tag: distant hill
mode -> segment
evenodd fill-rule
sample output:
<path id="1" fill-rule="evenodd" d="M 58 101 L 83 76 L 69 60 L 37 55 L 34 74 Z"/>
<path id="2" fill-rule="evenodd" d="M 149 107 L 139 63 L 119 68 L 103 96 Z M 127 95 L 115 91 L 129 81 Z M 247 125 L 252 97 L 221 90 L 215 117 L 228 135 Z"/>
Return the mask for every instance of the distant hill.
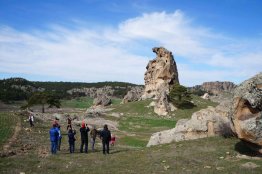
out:
<path id="1" fill-rule="evenodd" d="M 102 88 L 106 86 L 110 86 L 114 91 L 114 96 L 116 97 L 123 98 L 123 97 L 127 92 L 130 87 L 135 86 L 140 86 L 135 84 L 123 82 L 99 82 L 95 83 L 73 82 L 50 82 L 28 81 L 28 80 L 21 78 L 10 78 L 6 79 L 0 80 L 0 100 L 4 101 L 4 102 L 20 100 L 25 100 L 29 98 L 33 92 L 40 91 L 49 91 L 54 92 L 61 98 L 71 98 L 79 95 L 73 95 L 67 92 L 70 90 L 74 89 L 93 88 Z M 86 94 L 82 94 L 80 95 L 85 95 Z"/>

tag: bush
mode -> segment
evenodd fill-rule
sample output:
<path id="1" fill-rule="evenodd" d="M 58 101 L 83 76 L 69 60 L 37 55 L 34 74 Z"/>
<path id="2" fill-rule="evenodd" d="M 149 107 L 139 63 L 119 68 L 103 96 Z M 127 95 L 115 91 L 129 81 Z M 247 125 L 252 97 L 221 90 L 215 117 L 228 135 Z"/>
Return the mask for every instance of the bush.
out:
<path id="1" fill-rule="evenodd" d="M 186 108 L 194 106 L 191 102 L 192 99 L 191 94 L 187 89 L 187 88 L 183 86 L 178 84 L 175 84 L 171 87 L 170 92 L 168 98 L 173 104 L 174 105 L 179 108 Z"/>

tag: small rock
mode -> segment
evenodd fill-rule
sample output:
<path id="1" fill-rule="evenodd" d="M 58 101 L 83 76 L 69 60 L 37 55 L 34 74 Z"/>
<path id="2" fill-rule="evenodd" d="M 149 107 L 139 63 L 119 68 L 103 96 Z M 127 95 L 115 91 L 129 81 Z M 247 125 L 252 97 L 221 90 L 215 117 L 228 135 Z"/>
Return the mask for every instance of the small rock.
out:
<path id="1" fill-rule="evenodd" d="M 166 163 L 166 160 L 163 160 L 162 163 Z"/>
<path id="2" fill-rule="evenodd" d="M 218 171 L 224 170 L 224 167 L 216 167 L 216 170 L 220 170 Z"/>
<path id="3" fill-rule="evenodd" d="M 164 170 L 168 170 L 170 167 L 171 166 L 168 165 L 164 166 Z"/>
<path id="4" fill-rule="evenodd" d="M 211 169 L 211 166 L 204 166 L 204 168 L 209 169 Z"/>
<path id="5" fill-rule="evenodd" d="M 25 172 L 20 172 L 20 174 L 25 174 Z"/>
<path id="6" fill-rule="evenodd" d="M 245 168 L 252 169 L 259 167 L 261 166 L 259 165 L 258 165 L 252 162 L 248 162 L 241 165 L 241 166 Z"/>
<path id="7" fill-rule="evenodd" d="M 220 159 L 224 159 L 224 157 L 222 156 L 220 157 L 218 158 Z"/>
<path id="8" fill-rule="evenodd" d="M 231 152 L 226 152 L 227 155 L 231 154 L 229 153 Z"/>

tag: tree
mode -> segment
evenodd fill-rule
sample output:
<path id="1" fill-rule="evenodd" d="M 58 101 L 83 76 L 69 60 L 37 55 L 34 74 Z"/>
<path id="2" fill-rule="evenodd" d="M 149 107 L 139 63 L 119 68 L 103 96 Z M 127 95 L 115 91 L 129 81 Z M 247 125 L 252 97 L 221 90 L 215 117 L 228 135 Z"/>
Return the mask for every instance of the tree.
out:
<path id="1" fill-rule="evenodd" d="M 194 105 L 190 102 L 192 99 L 191 94 L 187 89 L 187 88 L 183 86 L 178 84 L 173 84 L 171 88 L 168 96 L 170 101 L 177 107 L 191 107 Z"/>
<path id="2" fill-rule="evenodd" d="M 27 103 L 28 104 L 24 106 L 21 108 L 26 108 L 30 107 L 34 105 L 38 105 L 38 104 L 42 105 L 42 113 L 46 112 L 45 111 L 45 104 L 46 104 L 50 105 L 48 106 L 49 108 L 54 106 L 58 108 L 60 108 L 61 104 L 60 101 L 54 94 L 46 92 L 37 92 L 33 94 L 29 99 Z"/>

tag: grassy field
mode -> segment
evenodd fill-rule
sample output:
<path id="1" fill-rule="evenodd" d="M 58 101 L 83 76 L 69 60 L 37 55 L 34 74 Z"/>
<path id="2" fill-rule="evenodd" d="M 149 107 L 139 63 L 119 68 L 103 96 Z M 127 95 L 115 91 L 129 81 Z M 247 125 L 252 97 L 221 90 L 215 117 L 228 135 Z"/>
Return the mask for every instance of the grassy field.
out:
<path id="1" fill-rule="evenodd" d="M 67 141 L 65 135 L 63 138 L 61 151 L 57 155 L 41 154 L 42 151 L 49 150 L 48 132 L 49 128 L 45 123 L 37 121 L 36 127 L 30 132 L 23 129 L 17 143 L 13 145 L 13 149 L 20 149 L 20 145 L 31 144 L 27 152 L 10 157 L 0 158 L 0 173 L 18 173 L 22 172 L 29 173 L 47 174 L 64 173 L 93 173 L 95 174 L 112 173 L 161 173 L 234 173 L 238 174 L 245 173 L 261 173 L 261 167 L 253 169 L 242 167 L 246 162 L 251 162 L 256 164 L 262 167 L 262 160 L 257 160 L 251 159 L 249 160 L 237 158 L 238 152 L 236 147 L 240 144 L 239 140 L 235 138 L 228 138 L 216 137 L 168 144 L 147 148 L 142 148 L 143 142 L 136 140 L 136 136 L 132 137 L 126 137 L 125 141 L 129 141 L 134 145 L 141 148 L 131 148 L 125 146 L 119 142 L 115 146 L 111 148 L 111 154 L 107 155 L 102 155 L 100 141 L 98 141 L 96 152 L 91 152 L 84 154 L 79 153 L 79 135 L 76 146 L 76 153 L 69 155 Z M 28 123 L 23 123 L 22 127 L 27 127 Z M 240 148 L 245 148 L 240 145 Z"/>
<path id="2" fill-rule="evenodd" d="M 111 112 L 124 113 L 119 118 L 110 116 L 110 112 L 102 117 L 117 121 L 119 130 L 113 132 L 117 137 L 116 145 L 112 147 L 109 155 L 103 155 L 101 149 L 101 140 L 97 138 L 96 151 L 85 154 L 79 153 L 80 139 L 79 131 L 77 132 L 76 153 L 72 154 L 68 153 L 68 145 L 66 133 L 66 125 L 61 125 L 63 136 L 61 150 L 57 155 L 50 155 L 49 150 L 50 147 L 49 136 L 50 123 L 42 121 L 36 119 L 34 128 L 28 131 L 29 125 L 27 122 L 22 122 L 22 129 L 19 135 L 16 143 L 10 148 L 18 153 L 14 156 L 0 158 L 0 173 L 30 173 L 45 174 L 68 173 L 72 174 L 76 173 L 92 173 L 96 174 L 117 173 L 143 173 L 147 174 L 172 173 L 232 173 L 238 174 L 247 173 L 261 173 L 262 160 L 238 158 L 239 154 L 251 154 L 244 145 L 235 137 L 230 138 L 216 137 L 180 142 L 176 142 L 147 148 L 145 147 L 151 134 L 158 131 L 173 128 L 179 118 L 189 118 L 193 112 L 208 106 L 214 106 L 217 104 L 195 97 L 193 100 L 197 106 L 193 108 L 175 111 L 170 119 L 160 118 L 153 113 L 153 109 L 146 107 L 151 101 L 142 101 L 129 103 L 125 105 L 121 105 L 117 102 L 110 106 L 116 108 Z M 12 118 L 11 122 L 16 120 L 14 115 L 7 113 L 1 113 L 1 118 Z M 248 162 L 251 162 L 259 166 L 255 168 L 242 167 L 242 165 Z M 8 128 L 4 127 L 2 122 L 9 122 L 1 119 L 3 130 L 7 131 Z M 13 132 L 7 132 L 9 137 Z M 27 119 L 25 115 L 22 120 Z"/>
<path id="3" fill-rule="evenodd" d="M 14 131 L 16 124 L 16 118 L 14 114 L 12 113 L 0 112 L 0 149 L 2 149 L 3 145 L 7 140 L 7 139 L 11 137 Z"/>
<path id="4" fill-rule="evenodd" d="M 93 102 L 93 99 L 89 97 L 79 97 L 79 98 L 68 100 L 62 100 L 61 103 L 61 107 L 68 108 L 90 108 L 88 107 L 92 106 Z"/>

